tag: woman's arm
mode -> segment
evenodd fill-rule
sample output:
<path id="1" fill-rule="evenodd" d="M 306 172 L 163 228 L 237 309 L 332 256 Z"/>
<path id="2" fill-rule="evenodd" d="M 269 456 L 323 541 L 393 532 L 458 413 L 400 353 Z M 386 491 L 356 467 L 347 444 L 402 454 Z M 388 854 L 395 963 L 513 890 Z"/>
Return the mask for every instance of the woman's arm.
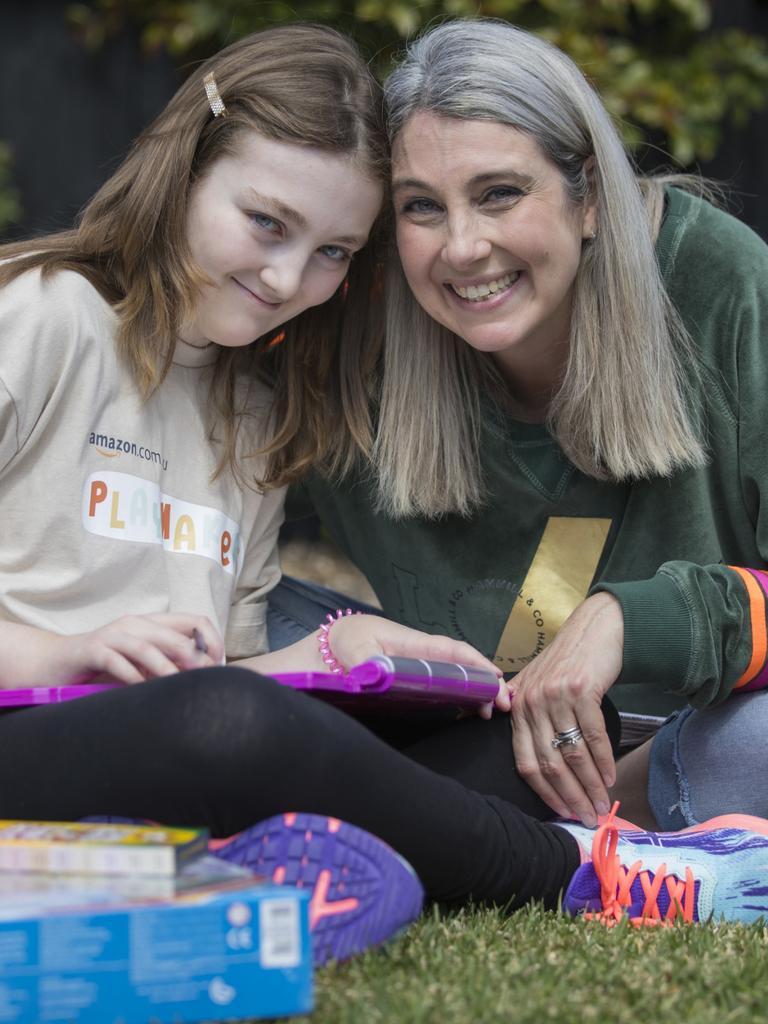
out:
<path id="1" fill-rule="evenodd" d="M 642 482 L 634 511 L 638 545 L 656 545 L 663 536 L 666 558 L 678 548 L 689 560 L 665 561 L 650 579 L 601 580 L 551 644 L 514 682 L 522 691 L 513 703 L 513 716 L 523 734 L 514 743 L 528 781 L 554 809 L 570 811 L 592 822 L 614 774 L 608 768 L 606 741 L 592 710 L 581 720 L 585 692 L 593 710 L 600 693 L 615 682 L 640 687 L 652 680 L 654 686 L 679 695 L 698 708 L 708 707 L 742 691 L 768 685 L 768 574 L 768 443 L 765 382 L 768 377 L 768 247 L 743 225 L 698 199 L 678 197 L 679 212 L 669 225 L 662 263 L 667 290 L 690 332 L 698 353 L 689 396 L 694 414 L 703 425 L 710 450 L 710 466 L 666 481 L 667 521 L 660 505 L 652 522 L 642 518 Z M 553 733 L 579 723 L 586 741 L 552 750 Z M 532 728 L 548 719 L 550 750 L 541 724 L 534 743 Z M 555 717 L 545 705 L 550 698 L 560 702 Z M 720 287 L 726 275 L 730 287 Z"/>
<path id="2" fill-rule="evenodd" d="M 615 764 L 601 709 L 602 698 L 621 672 L 623 643 L 623 619 L 620 605 L 610 594 L 597 594 L 582 603 L 565 622 L 550 645 L 516 676 L 510 685 L 513 692 L 511 723 L 517 771 L 542 799 L 562 817 L 577 817 L 590 826 L 597 825 L 597 814 L 608 814 L 610 804 L 607 789 L 615 783 Z M 551 746 L 555 736 L 577 726 L 584 737 L 572 745 Z"/>

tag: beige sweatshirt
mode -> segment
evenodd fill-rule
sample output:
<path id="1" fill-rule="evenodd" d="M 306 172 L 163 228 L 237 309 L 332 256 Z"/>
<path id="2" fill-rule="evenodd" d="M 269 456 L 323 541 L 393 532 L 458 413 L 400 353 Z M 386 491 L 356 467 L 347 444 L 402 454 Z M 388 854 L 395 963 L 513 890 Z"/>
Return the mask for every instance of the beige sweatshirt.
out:
<path id="1" fill-rule="evenodd" d="M 118 361 L 114 341 L 118 319 L 112 309 L 80 274 L 62 271 L 44 283 L 37 272 L 29 272 L 0 290 L 0 619 L 67 634 L 95 629 L 127 613 L 185 612 L 206 614 L 225 637 L 228 658 L 249 656 L 266 651 L 265 595 L 279 580 L 276 540 L 283 513 L 283 490 L 262 494 L 240 487 L 229 472 L 210 482 L 218 454 L 207 437 L 204 412 L 216 346 L 198 349 L 179 342 L 167 380 L 146 403 L 141 400 L 132 379 Z M 260 391 L 257 399 L 266 414 L 267 392 Z"/>

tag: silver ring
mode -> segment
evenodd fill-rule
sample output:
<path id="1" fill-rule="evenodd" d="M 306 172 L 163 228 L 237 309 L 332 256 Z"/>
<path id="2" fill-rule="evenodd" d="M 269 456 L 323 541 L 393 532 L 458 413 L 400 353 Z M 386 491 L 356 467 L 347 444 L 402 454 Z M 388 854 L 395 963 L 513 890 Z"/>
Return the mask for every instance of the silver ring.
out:
<path id="1" fill-rule="evenodd" d="M 562 746 L 575 746 L 583 737 L 580 727 L 577 725 L 565 731 L 557 732 L 550 745 L 555 749 L 559 749 Z"/>

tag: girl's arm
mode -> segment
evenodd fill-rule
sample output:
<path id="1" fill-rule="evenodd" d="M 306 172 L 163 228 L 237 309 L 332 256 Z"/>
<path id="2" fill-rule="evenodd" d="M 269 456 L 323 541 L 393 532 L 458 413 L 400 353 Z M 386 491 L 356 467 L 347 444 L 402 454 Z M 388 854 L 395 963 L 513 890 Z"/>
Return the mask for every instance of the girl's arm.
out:
<path id="1" fill-rule="evenodd" d="M 356 615 L 342 618 L 333 623 L 328 636 L 331 652 L 341 665 L 348 668 L 378 654 L 384 654 L 396 657 L 408 657 L 463 664 L 490 670 L 501 676 L 500 670 L 490 661 L 468 644 L 443 636 L 436 636 L 409 628 L 376 615 Z M 244 660 L 236 663 L 265 675 L 298 671 L 329 671 L 319 652 L 319 629 L 300 641 L 284 649 Z M 509 695 L 506 686 L 500 678 L 500 690 L 495 704 L 504 711 L 510 711 Z M 488 707 L 485 716 L 491 713 Z"/>
<path id="2" fill-rule="evenodd" d="M 0 621 L 0 689 L 11 689 L 85 682 L 103 676 L 128 684 L 175 673 L 181 670 L 204 667 L 220 663 L 223 656 L 223 642 L 208 619 L 202 616 L 166 613 L 149 615 L 128 615 L 91 632 L 64 636 L 26 625 Z"/>

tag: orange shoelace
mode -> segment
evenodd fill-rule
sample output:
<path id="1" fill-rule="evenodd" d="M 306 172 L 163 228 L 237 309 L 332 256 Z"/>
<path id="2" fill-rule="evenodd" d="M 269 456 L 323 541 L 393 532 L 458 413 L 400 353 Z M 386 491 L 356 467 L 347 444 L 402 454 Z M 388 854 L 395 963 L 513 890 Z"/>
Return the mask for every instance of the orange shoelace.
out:
<path id="1" fill-rule="evenodd" d="M 593 867 L 601 886 L 602 912 L 584 914 L 584 918 L 599 921 L 609 927 L 615 926 L 624 916 L 624 908 L 632 904 L 631 889 L 638 876 L 643 890 L 644 904 L 640 914 L 628 918 L 635 927 L 672 925 L 676 918 L 689 924 L 694 920 L 695 881 L 691 869 L 687 867 L 685 881 L 680 880 L 676 875 L 666 873 L 666 864 L 659 865 L 652 878 L 650 872 L 642 869 L 642 861 L 638 860 L 626 869 L 616 852 L 620 833 L 614 822 L 620 804 L 616 802 L 603 823 L 595 833 L 592 850 Z M 669 897 L 669 905 L 663 917 L 656 901 L 665 884 Z"/>

